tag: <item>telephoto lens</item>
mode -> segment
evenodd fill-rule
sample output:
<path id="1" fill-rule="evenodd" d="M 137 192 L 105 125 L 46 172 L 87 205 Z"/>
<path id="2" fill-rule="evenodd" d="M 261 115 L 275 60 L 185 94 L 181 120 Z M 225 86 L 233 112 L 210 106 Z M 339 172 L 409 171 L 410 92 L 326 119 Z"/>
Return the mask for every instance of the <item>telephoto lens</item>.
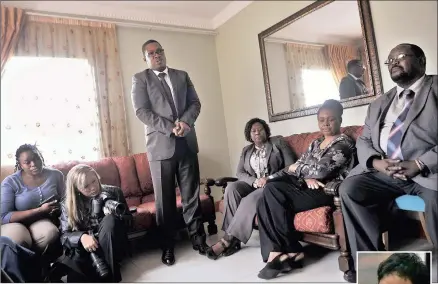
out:
<path id="1" fill-rule="evenodd" d="M 109 268 L 103 259 L 96 253 L 92 251 L 91 250 L 90 255 L 93 267 L 95 267 L 96 271 L 101 278 L 106 278 L 109 274 L 110 273 Z M 92 236 L 94 236 L 94 234 L 92 230 L 89 230 L 88 234 Z"/>
<path id="2" fill-rule="evenodd" d="M 109 269 L 107 265 L 104 260 L 95 253 L 93 252 L 90 253 L 92 264 L 95 268 L 97 272 L 101 278 L 106 278 L 109 274 Z"/>

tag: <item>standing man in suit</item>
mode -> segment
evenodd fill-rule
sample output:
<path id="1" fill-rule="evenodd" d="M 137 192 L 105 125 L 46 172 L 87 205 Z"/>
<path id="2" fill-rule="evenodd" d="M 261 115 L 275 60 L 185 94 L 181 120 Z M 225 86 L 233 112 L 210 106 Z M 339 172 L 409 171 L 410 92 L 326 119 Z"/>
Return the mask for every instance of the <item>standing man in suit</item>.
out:
<path id="1" fill-rule="evenodd" d="M 400 44 L 391 50 L 386 62 L 391 78 L 398 85 L 371 103 L 369 107 L 362 135 L 357 139 L 357 147 L 359 164 L 342 183 L 340 187 L 340 195 L 344 218 L 352 256 L 355 261 L 356 251 L 375 251 L 384 249 L 381 237 L 381 226 L 383 218 L 388 211 L 390 203 L 397 197 L 407 194 L 420 196 L 424 200 L 426 207 L 426 227 L 434 246 L 438 248 L 438 193 L 437 189 L 438 175 L 438 158 L 437 154 L 438 134 L 438 128 L 437 124 L 438 112 L 437 75 L 425 75 L 426 63 L 426 58 L 422 49 L 414 44 Z M 355 271 L 351 271 L 343 277 L 355 281 Z"/>
<path id="2" fill-rule="evenodd" d="M 347 67 L 348 75 L 342 79 L 339 87 L 340 99 L 344 99 L 353 97 L 363 95 L 367 93 L 367 89 L 365 84 L 362 79 L 361 79 L 364 73 L 364 68 L 360 60 L 355 59 L 348 62 Z"/>
<path id="3" fill-rule="evenodd" d="M 146 146 L 151 172 L 155 195 L 157 223 L 162 235 L 162 262 L 167 265 L 171 265 L 175 263 L 174 250 L 174 240 L 177 210 L 175 186 L 176 182 L 180 187 L 183 210 L 183 215 L 193 245 L 193 249 L 198 250 L 200 254 L 205 254 L 208 247 L 205 241 L 206 237 L 203 225 L 199 196 L 200 192 L 199 186 L 200 182 L 198 158 L 198 144 L 194 124 L 200 112 L 201 106 L 198 96 L 187 72 L 167 67 L 164 49 L 156 40 L 149 40 L 142 45 L 143 60 L 147 63 L 149 68 L 134 75 L 132 81 L 132 99 L 135 113 L 139 120 L 146 125 Z"/>

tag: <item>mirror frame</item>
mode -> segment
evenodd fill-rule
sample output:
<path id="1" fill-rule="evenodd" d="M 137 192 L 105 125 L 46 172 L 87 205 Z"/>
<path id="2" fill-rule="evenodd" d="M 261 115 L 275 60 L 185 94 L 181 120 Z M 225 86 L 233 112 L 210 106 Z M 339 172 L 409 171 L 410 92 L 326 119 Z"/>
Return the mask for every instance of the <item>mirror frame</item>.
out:
<path id="1" fill-rule="evenodd" d="M 272 98 L 267 62 L 264 39 L 303 17 L 335 1 L 331 0 L 326 1 L 318 0 L 258 34 L 259 43 L 266 98 L 269 120 L 269 122 L 274 122 L 316 114 L 318 109 L 322 105 L 317 105 L 284 112 L 274 113 L 273 109 Z M 383 94 L 383 89 L 380 68 L 370 7 L 369 0 L 356 0 L 358 6 L 362 31 L 362 37 L 365 47 L 365 51 L 369 65 L 366 70 L 367 70 L 373 90 L 373 96 L 366 95 L 345 99 L 341 102 L 344 108 L 350 108 L 368 104 Z"/>

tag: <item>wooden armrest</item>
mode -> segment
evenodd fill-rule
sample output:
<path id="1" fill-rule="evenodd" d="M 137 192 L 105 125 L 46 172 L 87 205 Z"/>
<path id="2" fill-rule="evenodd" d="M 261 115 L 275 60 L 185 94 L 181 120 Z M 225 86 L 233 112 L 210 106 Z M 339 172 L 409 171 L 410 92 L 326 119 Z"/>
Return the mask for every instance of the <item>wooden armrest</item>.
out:
<path id="1" fill-rule="evenodd" d="M 201 185 L 204 185 L 204 193 L 212 198 L 211 195 L 211 189 L 210 187 L 215 185 L 215 180 L 211 178 L 202 178 L 200 182 Z"/>
<path id="2" fill-rule="evenodd" d="M 324 192 L 328 195 L 335 196 L 339 196 L 339 187 L 342 181 L 332 181 L 327 183 L 324 188 Z"/>
<path id="3" fill-rule="evenodd" d="M 233 177 L 221 177 L 215 180 L 215 185 L 217 186 L 224 187 L 226 186 L 228 182 L 234 182 L 238 180 L 237 178 Z"/>
<path id="4" fill-rule="evenodd" d="M 215 180 L 211 178 L 205 178 L 201 179 L 201 180 L 200 184 L 208 186 L 212 186 L 215 185 Z"/>

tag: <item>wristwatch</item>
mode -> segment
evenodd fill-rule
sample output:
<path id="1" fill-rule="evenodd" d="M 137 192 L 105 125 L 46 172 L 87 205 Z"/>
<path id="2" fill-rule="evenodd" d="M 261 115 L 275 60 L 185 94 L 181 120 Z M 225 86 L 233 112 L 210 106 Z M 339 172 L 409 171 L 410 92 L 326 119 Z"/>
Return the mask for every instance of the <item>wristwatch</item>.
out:
<path id="1" fill-rule="evenodd" d="M 420 160 L 418 159 L 416 159 L 415 162 L 418 167 L 420 170 L 420 174 L 424 177 L 425 177 L 429 174 L 427 166 Z"/>

